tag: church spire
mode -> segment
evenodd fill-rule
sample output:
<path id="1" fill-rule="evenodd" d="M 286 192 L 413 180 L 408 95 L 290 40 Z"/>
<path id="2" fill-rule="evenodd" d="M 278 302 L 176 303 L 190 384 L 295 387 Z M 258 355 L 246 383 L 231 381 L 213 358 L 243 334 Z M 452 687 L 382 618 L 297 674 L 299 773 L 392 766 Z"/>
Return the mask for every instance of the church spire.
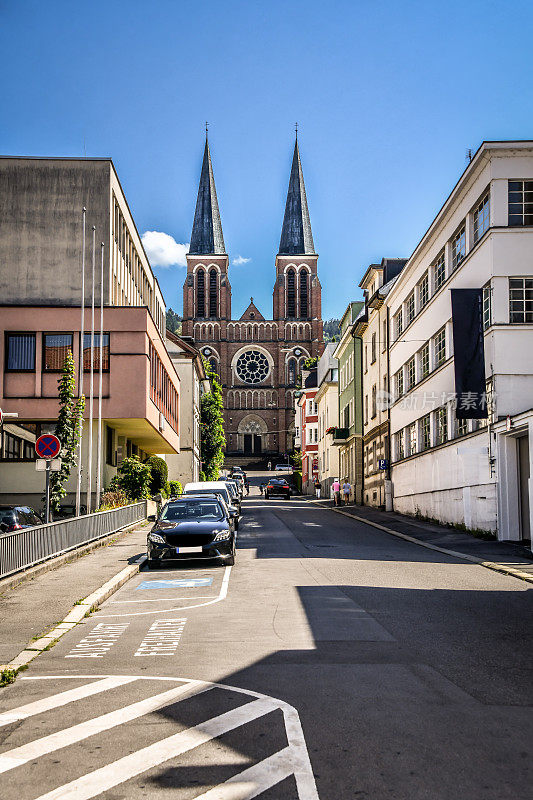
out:
<path id="1" fill-rule="evenodd" d="M 303 174 L 301 165 L 297 134 L 296 138 L 285 211 L 279 250 L 279 255 L 296 255 L 315 254 L 314 246 L 308 209 Z"/>
<path id="2" fill-rule="evenodd" d="M 189 255 L 218 254 L 225 254 L 225 247 L 217 198 L 215 184 L 206 128 L 206 141 L 197 200 L 189 251 Z"/>

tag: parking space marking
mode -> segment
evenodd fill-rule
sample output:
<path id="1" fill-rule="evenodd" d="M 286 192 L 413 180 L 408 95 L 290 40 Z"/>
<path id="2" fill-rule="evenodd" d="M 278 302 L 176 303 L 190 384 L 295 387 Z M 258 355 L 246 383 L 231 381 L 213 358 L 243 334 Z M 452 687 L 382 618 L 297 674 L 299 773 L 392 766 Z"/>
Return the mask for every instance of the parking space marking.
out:
<path id="1" fill-rule="evenodd" d="M 125 604 L 136 603 L 159 602 L 173 602 L 177 600 L 190 600 L 192 596 L 188 596 L 167 598 L 144 598 L 140 600 L 130 600 L 114 601 L 110 601 L 110 604 Z M 213 599 L 213 595 L 205 596 L 201 596 L 195 595 L 194 598 L 195 600 L 202 599 Z"/>
<path id="2" fill-rule="evenodd" d="M 213 577 L 203 577 L 201 578 L 177 579 L 156 579 L 143 581 L 136 587 L 135 591 L 142 590 L 146 590 L 166 588 L 192 588 L 210 586 L 213 582 Z"/>
<path id="3" fill-rule="evenodd" d="M 180 686 L 157 695 L 34 741 L 3 754 L 0 763 L 5 771 L 116 726 L 124 724 L 169 704 L 217 688 L 248 696 L 249 702 L 142 748 L 40 796 L 37 800 L 88 800 L 147 771 L 275 711 L 281 710 L 288 744 L 280 750 L 228 779 L 222 784 L 196 796 L 196 800 L 250 800 L 290 776 L 295 777 L 299 800 L 318 800 L 315 782 L 298 714 L 294 707 L 270 696 L 233 686 L 196 680 L 155 676 L 118 676 L 118 680 L 157 681 L 180 682 Z M 33 680 L 106 679 L 110 676 L 56 675 L 23 677 L 22 681 Z M 48 699 L 47 710 L 54 710 L 54 701 L 61 705 L 66 692 Z M 20 712 L 32 703 L 10 712 Z"/>
<path id="4" fill-rule="evenodd" d="M 182 632 L 187 621 L 185 617 L 177 619 L 167 619 L 155 621 L 152 625 L 139 646 L 138 650 L 133 655 L 137 657 L 144 656 L 155 656 L 174 655 L 180 641 Z"/>
<path id="5" fill-rule="evenodd" d="M 113 613 L 98 613 L 99 618 L 118 617 L 127 617 L 138 616 L 162 613 L 167 614 L 175 611 L 180 612 L 187 610 L 206 606 L 223 601 L 227 597 L 230 576 L 232 567 L 226 565 L 220 590 L 218 596 L 205 602 L 197 603 L 190 605 L 174 607 L 163 609 L 155 609 L 147 611 L 129 612 L 123 613 L 119 612 Z"/>

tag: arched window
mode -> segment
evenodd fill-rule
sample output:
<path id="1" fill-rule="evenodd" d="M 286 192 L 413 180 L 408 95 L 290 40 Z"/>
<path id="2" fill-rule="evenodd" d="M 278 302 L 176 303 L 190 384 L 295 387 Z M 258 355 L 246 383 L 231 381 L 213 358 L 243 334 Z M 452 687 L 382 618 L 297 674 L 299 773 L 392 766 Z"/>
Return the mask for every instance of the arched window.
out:
<path id="1" fill-rule="evenodd" d="M 196 308 L 196 316 L 202 318 L 200 317 L 205 317 L 205 275 L 204 270 L 200 269 L 197 273 L 196 280 L 197 299 Z"/>
<path id="2" fill-rule="evenodd" d="M 295 359 L 291 358 L 288 362 L 288 385 L 293 387 L 296 383 L 296 378 L 297 364 Z"/>
<path id="3" fill-rule="evenodd" d="M 217 301 L 218 297 L 217 286 L 217 272 L 215 269 L 211 269 L 209 275 L 209 317 L 217 317 Z"/>
<path id="4" fill-rule="evenodd" d="M 308 318 L 308 275 L 307 270 L 303 269 L 299 273 L 300 279 L 300 318 Z"/>
<path id="5" fill-rule="evenodd" d="M 294 318 L 296 315 L 296 301 L 295 278 L 295 273 L 292 268 L 287 271 L 287 316 L 290 318 Z"/>
<path id="6" fill-rule="evenodd" d="M 213 372 L 218 375 L 218 364 L 216 359 L 215 358 L 211 358 L 210 360 L 209 358 L 209 363 Z"/>

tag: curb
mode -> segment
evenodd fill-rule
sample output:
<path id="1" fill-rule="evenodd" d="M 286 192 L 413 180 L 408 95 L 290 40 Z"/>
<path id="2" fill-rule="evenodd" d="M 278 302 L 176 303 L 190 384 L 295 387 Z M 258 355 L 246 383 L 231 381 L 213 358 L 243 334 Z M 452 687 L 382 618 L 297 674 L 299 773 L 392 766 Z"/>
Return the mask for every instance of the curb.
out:
<path id="1" fill-rule="evenodd" d="M 497 572 L 503 573 L 527 582 L 533 583 L 533 575 L 512 567 L 507 566 L 496 562 L 484 561 L 476 557 L 453 550 L 448 549 L 424 542 L 414 537 L 399 532 L 380 524 L 336 508 L 320 504 L 321 508 L 333 511 L 342 515 L 376 528 L 382 531 L 394 536 L 426 548 L 435 551 L 474 563 Z M 319 505 L 315 501 L 314 505 Z M 314 502 L 310 500 L 306 502 Z"/>
<path id="2" fill-rule="evenodd" d="M 110 579 L 99 588 L 80 602 L 74 605 L 64 619 L 44 636 L 37 640 L 30 642 L 22 652 L 8 663 L 0 666 L 0 671 L 8 669 L 17 671 L 25 667 L 42 652 L 48 649 L 54 644 L 67 632 L 78 624 L 123 585 L 132 577 L 140 571 L 146 560 L 146 556 L 142 555 L 135 562 L 122 570 Z"/>

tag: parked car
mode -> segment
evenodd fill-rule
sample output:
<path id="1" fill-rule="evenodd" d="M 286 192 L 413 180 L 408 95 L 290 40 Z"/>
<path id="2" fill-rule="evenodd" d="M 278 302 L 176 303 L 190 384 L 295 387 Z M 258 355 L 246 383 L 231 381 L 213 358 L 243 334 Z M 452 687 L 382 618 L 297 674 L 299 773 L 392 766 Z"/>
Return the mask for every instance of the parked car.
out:
<path id="1" fill-rule="evenodd" d="M 224 481 L 206 481 L 204 482 L 195 482 L 186 484 L 183 490 L 183 495 L 194 494 L 217 494 L 221 496 L 229 511 L 230 515 L 234 516 L 235 528 L 238 531 L 238 524 L 239 512 L 237 508 L 232 504 L 229 490 Z"/>
<path id="2" fill-rule="evenodd" d="M 274 496 L 280 496 L 290 500 L 291 496 L 291 489 L 286 479 L 278 478 L 270 478 L 265 488 L 265 499 L 269 499 Z"/>
<path id="3" fill-rule="evenodd" d="M 65 504 L 60 506 L 59 513 L 54 514 L 54 519 L 64 519 L 74 517 L 76 516 L 76 504 Z M 86 515 L 87 511 L 86 506 L 82 505 L 80 507 L 80 515 Z"/>
<path id="4" fill-rule="evenodd" d="M 231 480 L 235 480 L 239 488 L 240 496 L 241 494 L 241 499 L 244 493 L 245 479 L 245 474 L 241 472 L 234 472 L 230 477 Z"/>
<path id="5" fill-rule="evenodd" d="M 290 464 L 284 463 L 280 463 L 275 465 L 275 471 L 284 471 L 291 470 L 292 468 Z"/>
<path id="6" fill-rule="evenodd" d="M 42 518 L 30 506 L 6 505 L 0 505 L 0 533 L 12 532 L 21 529 L 32 527 L 43 524 Z"/>
<path id="7" fill-rule="evenodd" d="M 234 522 L 223 502 L 217 495 L 191 494 L 186 496 L 182 496 L 165 504 L 147 537 L 147 546 L 148 568 L 159 568 L 163 562 L 173 562 L 195 559 L 216 559 L 227 565 L 233 565 L 235 561 L 236 538 Z"/>
<path id="8" fill-rule="evenodd" d="M 232 504 L 237 507 L 240 514 L 241 512 L 241 496 L 239 488 L 237 482 L 231 479 L 225 479 L 224 482 L 228 489 L 230 493 Z"/>

